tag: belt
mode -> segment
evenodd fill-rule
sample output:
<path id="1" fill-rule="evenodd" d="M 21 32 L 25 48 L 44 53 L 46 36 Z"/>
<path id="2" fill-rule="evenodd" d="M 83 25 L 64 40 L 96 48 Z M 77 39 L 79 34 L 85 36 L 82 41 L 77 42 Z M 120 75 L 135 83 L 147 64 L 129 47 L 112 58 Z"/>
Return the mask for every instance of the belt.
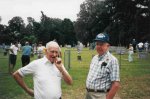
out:
<path id="1" fill-rule="evenodd" d="M 86 88 L 87 91 L 90 92 L 109 92 L 110 89 L 105 90 L 101 90 L 91 89 Z"/>

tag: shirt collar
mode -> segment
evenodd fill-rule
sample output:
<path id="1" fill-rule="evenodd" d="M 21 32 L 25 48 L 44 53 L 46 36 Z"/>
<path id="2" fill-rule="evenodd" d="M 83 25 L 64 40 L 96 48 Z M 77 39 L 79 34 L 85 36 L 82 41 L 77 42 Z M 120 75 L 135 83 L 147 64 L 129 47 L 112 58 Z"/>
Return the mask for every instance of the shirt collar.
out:
<path id="1" fill-rule="evenodd" d="M 99 56 L 101 55 L 98 55 L 98 60 L 101 61 L 105 56 L 105 55 L 109 53 L 109 51 L 106 51 L 103 55 Z"/>
<path id="2" fill-rule="evenodd" d="M 47 58 L 45 55 L 43 58 L 43 62 L 45 63 L 49 63 L 52 64 Z"/>

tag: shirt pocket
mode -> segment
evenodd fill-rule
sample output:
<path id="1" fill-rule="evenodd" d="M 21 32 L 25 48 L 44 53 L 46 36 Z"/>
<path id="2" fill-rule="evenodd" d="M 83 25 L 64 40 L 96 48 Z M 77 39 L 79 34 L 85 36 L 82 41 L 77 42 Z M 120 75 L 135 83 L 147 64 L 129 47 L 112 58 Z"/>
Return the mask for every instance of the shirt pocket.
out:
<path id="1" fill-rule="evenodd" d="M 110 70 L 107 66 L 103 66 L 103 67 L 99 69 L 98 74 L 97 73 L 98 78 L 104 78 L 110 74 Z"/>

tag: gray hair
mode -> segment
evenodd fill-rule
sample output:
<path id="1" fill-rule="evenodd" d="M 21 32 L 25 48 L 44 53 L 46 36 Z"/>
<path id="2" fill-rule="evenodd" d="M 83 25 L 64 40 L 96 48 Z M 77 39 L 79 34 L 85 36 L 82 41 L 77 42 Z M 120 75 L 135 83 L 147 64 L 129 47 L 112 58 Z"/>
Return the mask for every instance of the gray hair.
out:
<path id="1" fill-rule="evenodd" d="M 30 43 L 27 41 L 26 40 L 25 45 L 28 45 Z"/>
<path id="2" fill-rule="evenodd" d="M 57 42 L 53 41 L 51 41 L 46 44 L 46 49 L 48 49 L 50 47 L 58 47 L 60 51 L 60 48 Z"/>

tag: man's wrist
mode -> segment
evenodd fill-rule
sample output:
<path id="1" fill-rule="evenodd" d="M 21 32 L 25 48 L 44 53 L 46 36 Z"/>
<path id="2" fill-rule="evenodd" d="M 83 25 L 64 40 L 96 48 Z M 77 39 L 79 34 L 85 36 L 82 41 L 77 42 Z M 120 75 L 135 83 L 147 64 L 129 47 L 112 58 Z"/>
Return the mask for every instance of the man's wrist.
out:
<path id="1" fill-rule="evenodd" d="M 62 75 L 64 74 L 64 70 L 63 69 L 60 71 Z"/>

